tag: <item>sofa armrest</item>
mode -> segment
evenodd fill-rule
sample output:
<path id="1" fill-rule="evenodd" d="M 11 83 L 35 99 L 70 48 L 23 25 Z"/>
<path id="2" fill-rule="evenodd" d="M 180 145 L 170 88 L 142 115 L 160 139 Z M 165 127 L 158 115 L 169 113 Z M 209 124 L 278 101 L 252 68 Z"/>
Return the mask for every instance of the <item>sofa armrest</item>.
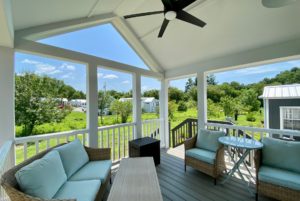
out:
<path id="1" fill-rule="evenodd" d="M 11 201 L 76 201 L 76 199 L 59 199 L 61 200 L 55 199 L 43 199 L 34 197 L 27 195 L 20 191 L 12 187 L 8 184 L 6 183 L 4 178 L 2 176 L 1 182 L 1 186 L 2 186 L 9 197 Z"/>
<path id="2" fill-rule="evenodd" d="M 89 157 L 90 161 L 109 160 L 111 159 L 111 148 L 93 148 L 84 146 L 85 149 Z"/>
<path id="3" fill-rule="evenodd" d="M 195 136 L 187 140 L 186 140 L 183 142 L 185 151 L 190 149 L 194 148 L 197 140 L 197 133 Z"/>

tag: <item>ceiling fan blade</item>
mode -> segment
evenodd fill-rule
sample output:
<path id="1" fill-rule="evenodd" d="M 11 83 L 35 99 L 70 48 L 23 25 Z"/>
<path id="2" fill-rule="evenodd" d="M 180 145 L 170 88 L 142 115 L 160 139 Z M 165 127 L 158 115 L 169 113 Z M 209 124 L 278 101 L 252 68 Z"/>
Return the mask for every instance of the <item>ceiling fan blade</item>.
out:
<path id="1" fill-rule="evenodd" d="M 165 19 L 164 20 L 159 33 L 158 38 L 161 38 L 163 35 L 165 31 L 165 29 L 166 29 L 169 22 L 169 20 Z"/>
<path id="2" fill-rule="evenodd" d="M 197 0 L 179 0 L 177 1 L 176 1 L 179 8 L 181 10 L 188 6 Z"/>
<path id="3" fill-rule="evenodd" d="M 206 23 L 190 14 L 182 10 L 178 12 L 177 11 L 177 15 L 176 18 L 183 21 L 193 24 L 200 27 L 204 27 L 206 24 Z"/>
<path id="4" fill-rule="evenodd" d="M 171 0 L 162 0 L 163 5 L 168 9 L 166 10 L 172 10 L 173 6 L 172 5 Z"/>
<path id="5" fill-rule="evenodd" d="M 124 16 L 125 19 L 137 17 L 139 17 L 151 15 L 164 13 L 164 11 L 156 11 L 152 12 L 143 13 L 128 15 Z"/>

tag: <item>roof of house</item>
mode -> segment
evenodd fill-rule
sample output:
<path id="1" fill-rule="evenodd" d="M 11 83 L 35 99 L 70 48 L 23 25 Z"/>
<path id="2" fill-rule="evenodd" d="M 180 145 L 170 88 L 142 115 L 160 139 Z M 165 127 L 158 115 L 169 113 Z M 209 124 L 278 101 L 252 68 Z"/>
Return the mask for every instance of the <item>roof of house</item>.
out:
<path id="1" fill-rule="evenodd" d="M 259 98 L 268 99 L 281 99 L 296 98 L 300 98 L 300 84 L 295 84 L 291 85 L 284 85 L 272 86 L 268 86 L 264 87 L 264 90 L 263 95 L 259 96 Z"/>
<path id="2" fill-rule="evenodd" d="M 153 97 L 148 97 L 150 98 L 146 98 L 144 102 L 146 103 L 150 103 L 154 100 L 156 99 Z"/>
<path id="3" fill-rule="evenodd" d="M 153 97 L 142 97 L 141 100 L 142 101 L 146 103 L 149 103 L 153 101 L 153 99 L 156 99 Z M 130 101 L 133 99 L 131 98 L 120 98 L 119 101 Z"/>
<path id="4" fill-rule="evenodd" d="M 72 99 L 71 101 L 70 99 L 70 103 L 72 100 L 73 102 L 77 101 L 78 102 L 85 103 L 87 101 L 84 99 Z"/>

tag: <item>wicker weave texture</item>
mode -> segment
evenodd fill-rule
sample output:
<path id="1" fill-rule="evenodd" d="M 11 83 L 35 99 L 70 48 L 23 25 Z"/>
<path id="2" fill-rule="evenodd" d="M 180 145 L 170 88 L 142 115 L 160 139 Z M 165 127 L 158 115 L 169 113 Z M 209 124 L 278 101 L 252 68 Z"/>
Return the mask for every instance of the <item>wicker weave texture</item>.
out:
<path id="1" fill-rule="evenodd" d="M 285 187 L 261 181 L 258 178 L 258 176 L 256 176 L 256 193 L 280 200 L 285 201 L 299 201 L 300 199 L 300 191 L 299 191 Z M 255 153 L 254 159 L 256 171 L 256 175 L 258 175 L 259 169 L 262 164 L 262 150 L 256 150 Z M 290 141 L 290 140 L 281 139 L 281 140 Z"/>
<path id="2" fill-rule="evenodd" d="M 43 199 L 37 198 L 27 195 L 20 191 L 20 188 L 17 181 L 15 177 L 15 173 L 23 167 L 24 167 L 36 160 L 41 158 L 53 149 L 57 147 L 65 145 L 67 143 L 63 143 L 56 146 L 50 148 L 35 155 L 12 168 L 3 174 L 1 180 L 1 185 L 5 190 L 11 201 L 76 201 L 76 199 Z M 85 147 L 85 149 L 87 152 L 91 160 L 89 161 L 102 160 L 109 160 L 110 158 L 110 148 L 100 149 Z M 110 173 L 104 185 L 101 185 L 95 201 L 101 201 L 107 186 L 110 179 L 111 174 Z"/>
<path id="3" fill-rule="evenodd" d="M 213 165 L 185 155 L 185 165 L 189 166 L 202 172 L 213 177 L 213 178 L 217 178 L 222 172 L 226 170 L 226 166 L 224 157 L 225 151 L 225 147 L 223 146 L 216 151 L 215 164 Z M 195 148 L 195 146 L 197 138 L 197 133 L 195 136 L 190 139 L 185 141 L 184 144 L 185 151 L 190 149 Z"/>

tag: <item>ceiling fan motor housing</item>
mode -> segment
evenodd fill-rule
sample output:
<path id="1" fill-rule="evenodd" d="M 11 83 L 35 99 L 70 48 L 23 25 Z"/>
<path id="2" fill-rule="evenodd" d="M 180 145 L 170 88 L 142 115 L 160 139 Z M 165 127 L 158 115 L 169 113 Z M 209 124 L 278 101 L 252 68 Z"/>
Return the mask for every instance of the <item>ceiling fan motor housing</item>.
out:
<path id="1" fill-rule="evenodd" d="M 165 19 L 169 20 L 170 21 L 175 19 L 177 15 L 178 14 L 174 11 L 167 11 L 165 14 Z"/>

